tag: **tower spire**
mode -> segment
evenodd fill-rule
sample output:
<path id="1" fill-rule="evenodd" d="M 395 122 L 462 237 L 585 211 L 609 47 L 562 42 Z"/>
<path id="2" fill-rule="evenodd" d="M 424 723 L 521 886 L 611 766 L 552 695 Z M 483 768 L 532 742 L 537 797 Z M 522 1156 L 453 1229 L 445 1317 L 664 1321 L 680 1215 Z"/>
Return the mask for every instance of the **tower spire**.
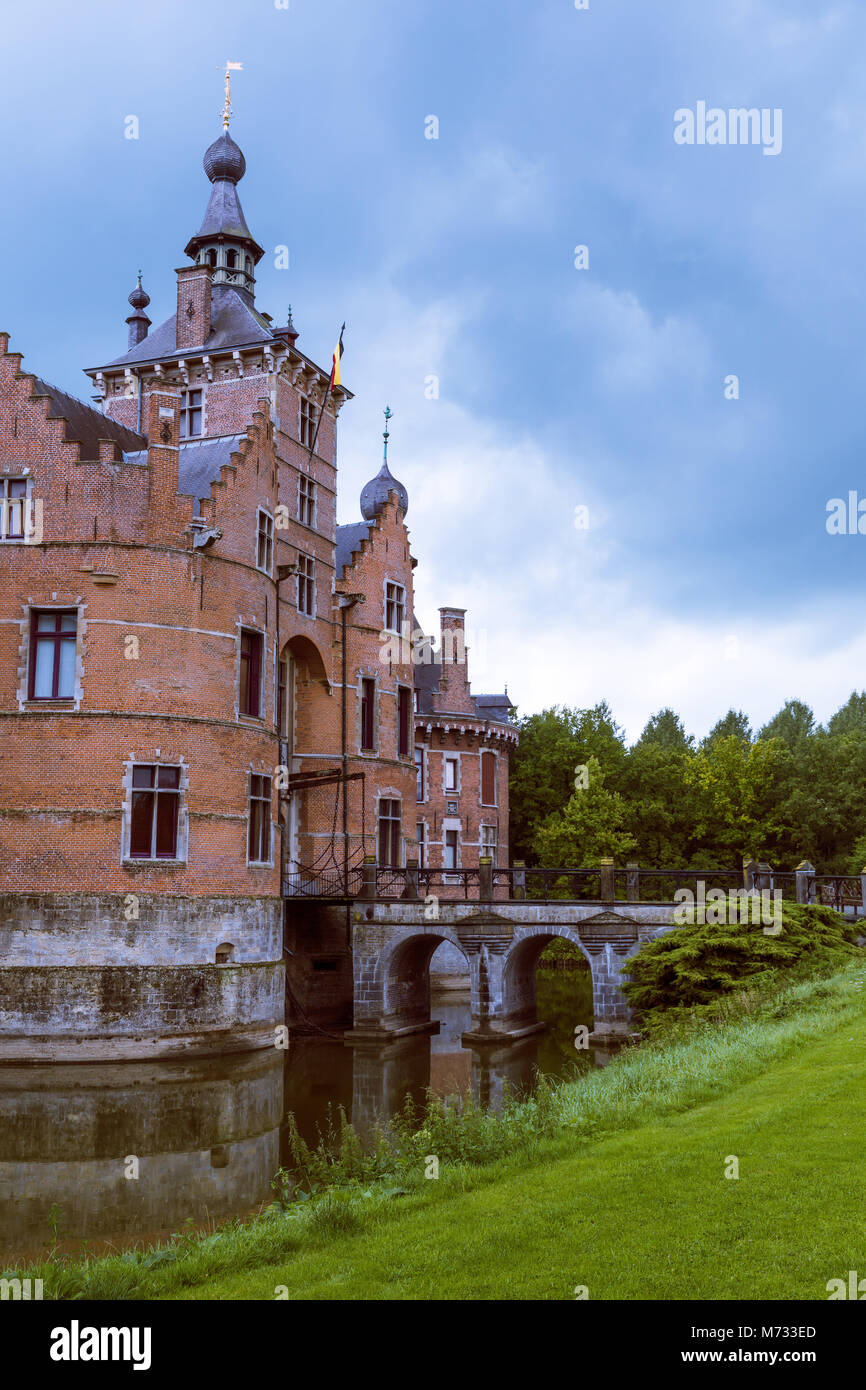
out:
<path id="1" fill-rule="evenodd" d="M 231 79 L 230 76 L 232 70 L 242 70 L 244 64 L 237 62 L 227 61 L 225 68 L 225 97 L 222 118 L 223 129 L 227 134 L 229 127 L 230 119 L 232 114 L 230 84 Z"/>
<path id="2" fill-rule="evenodd" d="M 388 441 L 390 436 L 389 429 L 389 422 L 393 415 L 389 405 L 386 405 L 384 412 L 385 424 L 385 429 L 383 433 L 384 447 L 384 463 L 387 468 L 387 457 Z"/>

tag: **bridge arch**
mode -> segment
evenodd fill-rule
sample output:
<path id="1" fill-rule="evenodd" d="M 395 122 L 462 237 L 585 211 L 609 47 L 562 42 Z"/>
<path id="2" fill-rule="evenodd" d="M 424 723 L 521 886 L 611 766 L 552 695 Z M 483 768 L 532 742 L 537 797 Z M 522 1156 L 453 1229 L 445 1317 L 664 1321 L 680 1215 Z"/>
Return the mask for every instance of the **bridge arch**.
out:
<path id="1" fill-rule="evenodd" d="M 505 956 L 502 974 L 502 1019 L 508 1026 L 518 1028 L 532 1025 L 537 1022 L 537 967 L 540 956 L 551 941 L 560 938 L 577 947 L 592 974 L 592 961 L 576 930 L 559 924 L 546 925 L 530 928 L 516 939 Z"/>
<path id="2" fill-rule="evenodd" d="M 438 947 L 446 941 L 458 949 L 465 958 L 466 954 L 455 932 L 446 930 L 407 936 L 392 945 L 391 949 L 383 953 L 380 962 L 384 1022 L 386 1026 L 413 1027 L 430 1023 L 431 1017 L 430 961 Z M 469 962 L 467 957 L 466 970 L 469 974 Z"/>

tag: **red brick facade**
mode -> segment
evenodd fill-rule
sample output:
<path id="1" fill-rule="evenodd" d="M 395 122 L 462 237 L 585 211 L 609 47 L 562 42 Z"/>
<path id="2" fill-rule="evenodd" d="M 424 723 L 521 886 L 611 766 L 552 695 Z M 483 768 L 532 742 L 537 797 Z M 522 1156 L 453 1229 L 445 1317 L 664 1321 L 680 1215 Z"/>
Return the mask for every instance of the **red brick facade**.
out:
<path id="1" fill-rule="evenodd" d="M 406 636 L 412 629 L 414 564 L 398 484 L 338 561 L 336 421 L 348 391 L 327 392 L 328 376 L 296 348 L 294 329 L 273 330 L 245 290 L 214 281 L 213 259 L 178 270 L 178 316 L 90 375 L 102 396 L 103 414 L 41 386 L 0 334 L 0 477 L 7 509 L 0 539 L 0 725 L 4 745 L 0 815 L 0 895 L 110 895 L 121 931 L 128 895 L 168 895 L 202 903 L 201 945 L 186 943 L 190 961 L 212 966 L 233 958 L 215 943 L 214 900 L 252 900 L 270 913 L 286 893 L 374 853 L 382 863 L 445 865 L 447 829 L 459 827 L 454 864 L 473 867 L 485 847 L 507 864 L 508 752 L 515 736 L 504 715 L 487 718 L 470 694 L 465 664 L 445 662 L 416 696 L 418 665 Z M 23 482 L 35 533 L 18 539 L 10 497 Z M 171 786 L 143 790 L 141 769 L 164 769 Z M 158 947 L 139 941 L 134 959 L 150 967 L 161 959 Z M 246 951 L 251 963 L 274 964 L 273 943 Z M 443 609 L 443 627 L 462 629 L 462 611 Z M 261 252 L 249 237 L 238 241 L 248 265 Z M 95 969 L 128 960 L 118 944 Z M 417 797 L 416 748 L 423 750 L 423 796 Z M 457 759 L 456 786 L 445 783 L 447 755 Z M 347 840 L 343 836 L 341 786 L 346 787 Z M 244 955 L 244 945 L 225 938 L 225 947 Z M 148 832 L 158 853 L 140 851 Z"/>

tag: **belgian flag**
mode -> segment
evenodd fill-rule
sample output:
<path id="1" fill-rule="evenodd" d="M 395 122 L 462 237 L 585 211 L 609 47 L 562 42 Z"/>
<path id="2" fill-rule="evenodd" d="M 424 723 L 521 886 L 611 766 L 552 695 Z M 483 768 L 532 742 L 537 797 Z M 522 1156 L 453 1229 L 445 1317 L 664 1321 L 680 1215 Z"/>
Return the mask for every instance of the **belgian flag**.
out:
<path id="1" fill-rule="evenodd" d="M 343 353 L 343 334 L 345 330 L 345 323 L 343 323 L 338 343 L 335 348 L 332 357 L 332 366 L 329 389 L 329 392 L 333 390 L 335 386 L 341 386 L 341 361 Z"/>

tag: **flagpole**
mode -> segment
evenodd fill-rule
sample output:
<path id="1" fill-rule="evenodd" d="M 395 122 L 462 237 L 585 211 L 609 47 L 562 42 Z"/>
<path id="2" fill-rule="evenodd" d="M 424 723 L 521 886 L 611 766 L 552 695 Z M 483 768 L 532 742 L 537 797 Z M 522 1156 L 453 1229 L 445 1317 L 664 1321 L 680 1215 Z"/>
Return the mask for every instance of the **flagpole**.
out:
<path id="1" fill-rule="evenodd" d="M 314 453 L 319 431 L 322 416 L 324 412 L 329 398 L 332 393 L 333 382 L 336 371 L 336 348 L 333 360 L 332 358 L 332 370 L 328 387 L 326 392 L 316 420 L 316 424 L 312 442 L 309 449 L 308 460 L 311 460 Z M 345 321 L 341 329 L 338 343 L 338 347 L 341 347 L 342 341 L 342 336 L 345 329 Z"/>

